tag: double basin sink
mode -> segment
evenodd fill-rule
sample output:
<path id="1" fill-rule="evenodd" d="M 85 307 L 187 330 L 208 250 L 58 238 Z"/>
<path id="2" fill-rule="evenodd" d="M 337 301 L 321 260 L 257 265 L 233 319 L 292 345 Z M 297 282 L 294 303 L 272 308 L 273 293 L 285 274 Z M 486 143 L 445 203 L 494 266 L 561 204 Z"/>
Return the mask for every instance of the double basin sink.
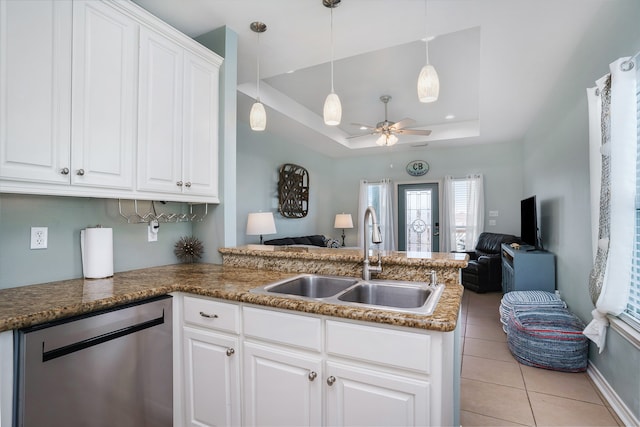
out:
<path id="1" fill-rule="evenodd" d="M 407 313 L 428 315 L 432 313 L 445 286 L 441 284 L 429 286 L 424 283 L 389 280 L 370 280 L 366 281 L 358 278 L 308 274 L 304 274 L 253 289 L 250 292 L 287 298 L 319 301 L 333 304 L 364 308 L 373 308 Z"/>

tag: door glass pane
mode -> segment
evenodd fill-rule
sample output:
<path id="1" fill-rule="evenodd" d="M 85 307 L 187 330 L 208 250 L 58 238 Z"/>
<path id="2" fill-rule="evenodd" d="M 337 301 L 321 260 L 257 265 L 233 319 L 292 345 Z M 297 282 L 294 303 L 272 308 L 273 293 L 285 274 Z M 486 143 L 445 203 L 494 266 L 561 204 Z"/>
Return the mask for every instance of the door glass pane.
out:
<path id="1" fill-rule="evenodd" d="M 406 251 L 413 252 L 432 252 L 432 189 L 421 189 L 419 190 L 406 190 L 405 214 L 406 234 Z"/>

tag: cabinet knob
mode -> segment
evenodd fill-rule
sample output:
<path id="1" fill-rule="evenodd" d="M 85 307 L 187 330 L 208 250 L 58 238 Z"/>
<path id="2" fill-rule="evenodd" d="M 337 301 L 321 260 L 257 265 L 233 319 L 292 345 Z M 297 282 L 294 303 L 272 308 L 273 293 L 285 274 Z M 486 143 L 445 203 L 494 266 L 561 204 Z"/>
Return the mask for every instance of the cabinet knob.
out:
<path id="1" fill-rule="evenodd" d="M 69 168 L 65 167 L 61 169 L 60 172 L 63 175 L 68 175 L 70 171 L 69 172 Z"/>
<path id="2" fill-rule="evenodd" d="M 180 187 L 184 186 L 183 185 L 183 182 L 181 181 L 179 181 L 175 184 Z"/>
<path id="3" fill-rule="evenodd" d="M 83 176 L 85 173 L 84 169 L 78 169 L 76 172 L 77 175 L 79 176 Z"/>
<path id="4" fill-rule="evenodd" d="M 226 351 L 226 355 L 228 356 L 232 356 L 235 352 L 236 351 L 232 348 L 228 348 Z"/>
<path id="5" fill-rule="evenodd" d="M 202 311 L 199 312 L 200 316 L 207 318 L 218 318 L 218 315 L 216 314 L 212 314 L 206 313 Z"/>
<path id="6" fill-rule="evenodd" d="M 190 183 L 192 182 L 186 182 L 185 185 L 187 188 L 190 188 L 192 184 Z"/>
<path id="7" fill-rule="evenodd" d="M 331 376 L 327 378 L 327 383 L 330 387 L 331 386 L 335 383 L 336 379 L 334 376 Z"/>
<path id="8" fill-rule="evenodd" d="M 317 376 L 317 373 L 313 371 L 311 371 L 310 373 L 309 371 L 308 377 L 309 381 L 314 381 Z"/>

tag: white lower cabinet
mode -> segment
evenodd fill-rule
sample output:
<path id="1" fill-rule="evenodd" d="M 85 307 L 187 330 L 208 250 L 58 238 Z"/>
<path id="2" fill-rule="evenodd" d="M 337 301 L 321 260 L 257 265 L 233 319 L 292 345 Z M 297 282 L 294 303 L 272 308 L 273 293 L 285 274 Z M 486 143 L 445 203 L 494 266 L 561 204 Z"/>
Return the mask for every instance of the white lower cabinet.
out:
<path id="1" fill-rule="evenodd" d="M 429 425 L 429 386 L 428 382 L 369 368 L 347 365 L 329 361 L 326 370 L 327 379 L 326 400 L 327 419 L 326 424 L 332 426 L 351 426 L 355 425 L 378 426 L 422 426 Z"/>
<path id="2" fill-rule="evenodd" d="M 239 344 L 238 339 L 210 332 L 201 331 L 187 327 L 183 329 L 184 352 L 184 368 L 185 388 L 184 392 L 187 405 L 185 409 L 186 425 L 191 426 L 223 426 L 240 425 L 241 416 Z"/>
<path id="3" fill-rule="evenodd" d="M 258 426 L 264 425 L 285 426 L 319 426 L 322 422 L 322 403 L 321 398 L 322 386 L 321 357 L 304 354 L 287 349 L 250 342 L 244 342 L 244 385 L 245 425 Z"/>
<path id="4" fill-rule="evenodd" d="M 455 422 L 456 380 L 454 332 L 447 333 L 344 320 L 338 318 L 259 307 L 248 304 L 224 302 L 184 295 L 183 350 L 184 398 L 186 426 L 228 425 L 329 426 L 363 425 L 372 426 L 406 426 L 451 425 Z"/>

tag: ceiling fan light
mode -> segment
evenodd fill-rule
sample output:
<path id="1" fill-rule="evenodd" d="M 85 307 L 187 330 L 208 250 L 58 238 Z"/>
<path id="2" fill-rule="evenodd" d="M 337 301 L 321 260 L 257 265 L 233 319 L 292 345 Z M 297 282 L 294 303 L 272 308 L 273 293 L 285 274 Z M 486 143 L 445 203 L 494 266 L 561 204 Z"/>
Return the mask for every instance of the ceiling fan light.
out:
<path id="1" fill-rule="evenodd" d="M 387 143 L 386 145 L 390 146 L 395 145 L 398 141 L 398 137 L 394 134 L 390 134 L 387 139 Z"/>
<path id="2" fill-rule="evenodd" d="M 386 135 L 382 134 L 384 135 L 380 135 L 380 137 L 376 140 L 376 144 L 379 146 L 383 146 L 386 145 Z"/>
<path id="3" fill-rule="evenodd" d="M 250 126 L 253 131 L 261 131 L 265 130 L 267 118 L 266 117 L 266 112 L 264 106 L 261 102 L 257 101 L 252 105 L 250 113 Z"/>
<path id="4" fill-rule="evenodd" d="M 332 92 L 326 97 L 325 101 L 323 111 L 324 120 L 325 124 L 331 126 L 335 126 L 339 125 L 341 121 L 342 109 L 340 100 L 337 94 Z"/>
<path id="5" fill-rule="evenodd" d="M 427 103 L 436 101 L 438 99 L 440 86 L 438 75 L 435 69 L 432 65 L 428 64 L 421 69 L 418 79 L 417 86 L 418 97 L 420 102 Z"/>

